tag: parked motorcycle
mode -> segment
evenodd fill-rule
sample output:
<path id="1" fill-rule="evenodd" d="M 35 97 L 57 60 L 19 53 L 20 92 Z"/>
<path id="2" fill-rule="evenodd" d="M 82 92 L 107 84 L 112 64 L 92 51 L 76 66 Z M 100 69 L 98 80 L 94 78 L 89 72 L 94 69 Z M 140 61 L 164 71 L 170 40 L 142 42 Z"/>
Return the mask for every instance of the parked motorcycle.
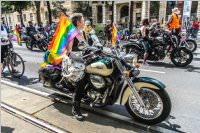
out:
<path id="1" fill-rule="evenodd" d="M 192 52 L 185 47 L 178 44 L 176 36 L 171 35 L 170 33 L 162 29 L 159 30 L 162 32 L 162 36 L 151 37 L 149 41 L 150 45 L 150 49 L 148 57 L 148 60 L 154 61 L 163 60 L 168 54 L 170 57 L 170 58 L 174 65 L 178 66 L 179 67 L 184 67 L 188 65 L 192 62 L 193 58 L 193 56 Z M 140 39 L 136 40 L 138 41 L 133 41 L 133 42 L 126 45 L 123 45 L 122 48 L 126 53 L 127 54 L 136 54 L 138 55 L 138 59 L 142 59 L 145 52 L 143 47 L 141 44 Z"/>
<path id="2" fill-rule="evenodd" d="M 171 102 L 168 94 L 165 89 L 165 85 L 159 81 L 155 79 L 147 77 L 137 77 L 140 72 L 137 65 L 134 67 L 127 64 L 123 57 L 116 48 L 112 48 L 112 53 L 108 53 L 100 49 L 92 47 L 83 48 L 82 55 L 77 59 L 72 60 L 67 56 L 63 59 L 62 64 L 58 66 L 49 65 L 39 70 L 39 79 L 43 82 L 44 86 L 46 83 L 51 85 L 59 91 L 62 89 L 65 89 L 65 93 L 73 93 L 74 87 L 79 79 L 83 79 L 85 84 L 83 87 L 84 89 L 84 97 L 83 99 L 84 103 L 89 105 L 92 107 L 96 107 L 100 108 L 108 105 L 112 105 L 116 103 L 126 107 L 127 110 L 132 117 L 139 122 L 151 125 L 156 124 L 165 120 L 169 116 L 171 109 Z"/>

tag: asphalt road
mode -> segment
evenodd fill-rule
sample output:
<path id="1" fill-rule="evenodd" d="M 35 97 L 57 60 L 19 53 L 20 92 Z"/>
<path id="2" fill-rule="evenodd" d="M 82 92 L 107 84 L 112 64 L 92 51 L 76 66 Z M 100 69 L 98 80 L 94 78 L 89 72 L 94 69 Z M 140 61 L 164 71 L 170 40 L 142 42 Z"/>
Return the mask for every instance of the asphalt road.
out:
<path id="1" fill-rule="evenodd" d="M 170 118 L 166 121 L 158 124 L 158 126 L 167 128 L 174 131 L 187 132 L 196 132 L 200 131 L 200 118 L 199 114 L 200 110 L 200 85 L 199 87 L 200 79 L 200 47 L 194 54 L 194 58 L 191 64 L 184 68 L 178 68 L 173 65 L 170 60 L 166 59 L 162 62 L 149 62 L 150 66 L 141 66 L 141 72 L 140 76 L 151 77 L 159 80 L 164 83 L 167 87 L 167 92 L 168 92 L 172 102 L 172 109 Z M 7 76 L 2 78 L 5 80 L 10 81 L 17 84 L 30 87 L 38 90 L 48 92 L 47 88 L 44 88 L 42 84 L 38 82 L 38 71 L 43 60 L 44 52 L 40 52 L 39 50 L 33 51 L 28 51 L 24 44 L 22 47 L 15 45 L 15 51 L 20 54 L 25 62 L 25 71 L 24 76 L 20 79 L 14 79 L 9 76 L 11 75 L 4 75 Z M 113 112 L 116 112 L 123 115 L 129 116 L 125 109 L 120 106 L 117 105 L 113 106 L 106 107 L 106 110 L 109 110 Z"/>

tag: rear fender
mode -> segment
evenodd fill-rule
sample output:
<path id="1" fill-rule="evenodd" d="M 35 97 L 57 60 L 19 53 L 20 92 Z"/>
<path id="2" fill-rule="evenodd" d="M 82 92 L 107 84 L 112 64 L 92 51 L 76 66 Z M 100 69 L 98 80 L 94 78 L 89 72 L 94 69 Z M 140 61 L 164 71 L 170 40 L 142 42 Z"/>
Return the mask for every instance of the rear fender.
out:
<path id="1" fill-rule="evenodd" d="M 139 77 L 141 78 L 136 78 L 133 80 L 134 86 L 135 84 L 136 90 L 140 91 L 139 90 L 142 88 L 149 88 L 158 90 L 162 90 L 161 91 L 165 89 L 166 86 L 164 84 L 157 80 L 152 78 L 146 77 Z M 129 97 L 133 92 L 129 86 L 127 85 L 124 90 L 121 96 L 121 100 L 120 103 L 121 105 L 125 105 Z"/>

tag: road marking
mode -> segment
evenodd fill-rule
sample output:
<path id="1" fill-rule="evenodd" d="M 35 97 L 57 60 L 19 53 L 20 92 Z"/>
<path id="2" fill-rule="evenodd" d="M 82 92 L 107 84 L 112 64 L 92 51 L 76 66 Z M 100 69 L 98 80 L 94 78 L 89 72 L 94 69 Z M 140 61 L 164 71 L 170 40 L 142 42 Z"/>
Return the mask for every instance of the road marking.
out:
<path id="1" fill-rule="evenodd" d="M 143 69 L 139 69 L 139 70 L 147 72 L 157 73 L 162 74 L 166 74 L 166 72 L 159 71 L 151 70 Z"/>
<path id="2" fill-rule="evenodd" d="M 59 133 L 66 133 L 66 131 L 64 131 L 52 125 L 50 125 L 46 123 L 45 122 L 35 118 L 36 117 L 33 117 L 30 115 L 16 109 L 10 106 L 3 103 L 1 103 L 1 107 L 7 111 L 15 114 L 15 116 L 18 115 L 26 119 L 27 121 L 27 119 L 37 125 L 41 127 L 43 127 L 54 132 Z"/>

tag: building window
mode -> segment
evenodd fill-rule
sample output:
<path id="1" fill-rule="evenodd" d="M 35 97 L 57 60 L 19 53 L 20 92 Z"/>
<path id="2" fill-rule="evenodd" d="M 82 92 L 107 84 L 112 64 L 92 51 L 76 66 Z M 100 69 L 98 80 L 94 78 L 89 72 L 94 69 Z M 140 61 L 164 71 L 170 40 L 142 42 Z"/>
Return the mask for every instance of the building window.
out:
<path id="1" fill-rule="evenodd" d="M 30 21 L 33 21 L 34 20 L 33 13 L 30 13 Z"/>
<path id="2" fill-rule="evenodd" d="M 11 18 L 10 16 L 9 18 L 9 23 L 11 24 L 12 23 Z"/>
<path id="3" fill-rule="evenodd" d="M 142 8 L 142 2 L 138 2 L 137 4 L 136 2 L 136 8 Z"/>
<path id="4" fill-rule="evenodd" d="M 109 11 L 112 11 L 113 10 L 112 6 L 109 6 Z"/>
<path id="5" fill-rule="evenodd" d="M 160 1 L 150 1 L 150 19 L 156 18 L 157 20 L 159 17 L 159 11 L 160 5 Z"/>
<path id="6" fill-rule="evenodd" d="M 20 15 L 17 15 L 18 22 L 22 22 L 21 21 Z"/>
<path id="7" fill-rule="evenodd" d="M 121 18 L 129 16 L 129 6 L 128 5 L 124 5 L 121 9 L 120 12 L 120 16 Z"/>
<path id="8" fill-rule="evenodd" d="M 102 6 L 97 6 L 97 23 L 102 23 L 103 21 L 102 8 Z"/>
<path id="9" fill-rule="evenodd" d="M 49 16 L 47 10 L 45 13 L 45 19 L 48 20 Z"/>
<path id="10" fill-rule="evenodd" d="M 136 22 L 137 24 L 140 23 L 141 19 L 141 13 L 136 13 Z"/>
<path id="11" fill-rule="evenodd" d="M 26 22 L 27 21 L 26 18 L 26 14 L 23 14 L 24 21 Z"/>
<path id="12" fill-rule="evenodd" d="M 192 1 L 191 10 L 191 15 L 190 16 L 192 21 L 197 17 L 197 13 L 198 1 Z"/>

